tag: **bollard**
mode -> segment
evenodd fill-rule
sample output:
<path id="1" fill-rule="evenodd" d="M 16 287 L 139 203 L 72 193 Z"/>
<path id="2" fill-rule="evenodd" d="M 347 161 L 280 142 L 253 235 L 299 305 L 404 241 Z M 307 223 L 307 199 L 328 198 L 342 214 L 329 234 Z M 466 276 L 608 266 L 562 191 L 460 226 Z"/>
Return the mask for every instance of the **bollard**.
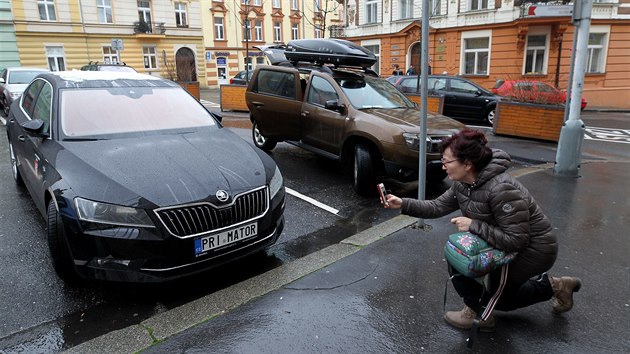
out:
<path id="1" fill-rule="evenodd" d="M 575 120 L 568 120 L 561 129 L 555 164 L 554 168 L 554 172 L 559 175 L 578 177 L 578 171 L 580 167 L 582 143 L 584 139 L 585 126 L 581 119 Z"/>

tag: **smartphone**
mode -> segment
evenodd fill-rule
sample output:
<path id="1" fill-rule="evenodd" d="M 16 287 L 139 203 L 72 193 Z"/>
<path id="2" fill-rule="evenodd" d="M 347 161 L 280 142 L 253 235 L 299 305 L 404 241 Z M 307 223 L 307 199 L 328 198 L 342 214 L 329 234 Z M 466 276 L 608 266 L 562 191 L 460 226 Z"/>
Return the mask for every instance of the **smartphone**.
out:
<path id="1" fill-rule="evenodd" d="M 377 183 L 377 187 L 381 201 L 382 205 L 386 207 L 388 204 L 385 197 L 387 194 L 385 187 L 383 183 L 379 183 L 378 185 Z"/>

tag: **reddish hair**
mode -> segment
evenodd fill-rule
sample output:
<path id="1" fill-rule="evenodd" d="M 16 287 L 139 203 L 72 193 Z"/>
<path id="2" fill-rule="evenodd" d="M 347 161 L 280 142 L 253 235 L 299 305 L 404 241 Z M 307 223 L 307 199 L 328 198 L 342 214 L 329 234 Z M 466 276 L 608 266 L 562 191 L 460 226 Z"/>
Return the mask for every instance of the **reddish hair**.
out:
<path id="1" fill-rule="evenodd" d="M 463 164 L 467 161 L 471 162 L 474 168 L 477 172 L 482 170 L 490 161 L 492 158 L 492 151 L 487 145 L 487 140 L 483 132 L 469 128 L 464 128 L 463 130 L 443 140 L 440 146 L 440 150 L 442 153 L 448 148 L 450 148 L 455 158 Z"/>

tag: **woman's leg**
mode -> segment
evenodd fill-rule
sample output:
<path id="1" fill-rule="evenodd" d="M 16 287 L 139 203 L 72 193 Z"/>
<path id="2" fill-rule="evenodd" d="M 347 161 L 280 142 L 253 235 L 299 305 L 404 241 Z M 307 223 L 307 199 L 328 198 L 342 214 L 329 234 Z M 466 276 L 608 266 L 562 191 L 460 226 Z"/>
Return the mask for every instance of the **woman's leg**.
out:
<path id="1" fill-rule="evenodd" d="M 554 293 L 548 277 L 546 273 L 536 278 L 528 279 L 522 283 L 518 281 L 515 282 L 508 277 L 508 281 L 495 308 L 496 310 L 505 311 L 511 311 L 516 309 L 526 307 L 544 301 L 551 299 Z M 496 290 L 499 279 L 495 271 L 490 276 L 489 292 L 484 293 L 484 303 L 486 303 Z"/>

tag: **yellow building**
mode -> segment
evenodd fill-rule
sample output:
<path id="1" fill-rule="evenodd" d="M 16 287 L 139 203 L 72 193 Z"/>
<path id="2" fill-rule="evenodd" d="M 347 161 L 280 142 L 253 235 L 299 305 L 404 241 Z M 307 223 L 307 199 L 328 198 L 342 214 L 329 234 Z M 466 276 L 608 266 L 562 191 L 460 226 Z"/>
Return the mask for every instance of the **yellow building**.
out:
<path id="1" fill-rule="evenodd" d="M 96 0 L 92 1 L 70 0 L 12 0 L 12 10 L 15 27 L 15 37 L 22 66 L 46 67 L 54 71 L 77 69 L 91 62 L 123 62 L 141 72 L 173 79 L 188 80 L 198 80 L 204 87 L 206 82 L 200 1 L 140 0 Z"/>

